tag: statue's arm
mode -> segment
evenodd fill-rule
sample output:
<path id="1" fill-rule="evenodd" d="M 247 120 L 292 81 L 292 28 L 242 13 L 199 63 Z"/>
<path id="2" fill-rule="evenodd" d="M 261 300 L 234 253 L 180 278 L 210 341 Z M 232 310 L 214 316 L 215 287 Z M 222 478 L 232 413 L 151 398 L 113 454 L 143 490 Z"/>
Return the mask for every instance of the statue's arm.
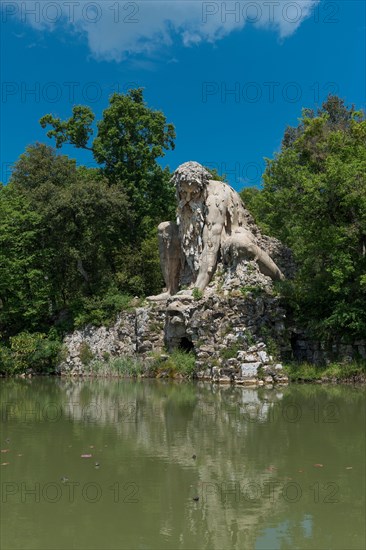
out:
<path id="1" fill-rule="evenodd" d="M 179 279 L 181 263 L 181 252 L 179 234 L 179 229 L 177 224 L 173 222 L 162 222 L 158 228 L 158 233 L 159 251 L 161 267 L 163 274 L 168 294 L 173 295 L 178 291 L 179 285 Z"/>

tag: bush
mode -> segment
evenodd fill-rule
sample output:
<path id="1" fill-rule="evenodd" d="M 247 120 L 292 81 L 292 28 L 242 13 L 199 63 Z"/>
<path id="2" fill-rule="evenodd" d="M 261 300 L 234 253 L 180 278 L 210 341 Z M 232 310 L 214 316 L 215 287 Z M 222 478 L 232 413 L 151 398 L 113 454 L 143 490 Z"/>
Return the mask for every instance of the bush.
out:
<path id="1" fill-rule="evenodd" d="M 237 354 L 242 348 L 244 340 L 243 338 L 239 338 L 238 340 L 220 351 L 220 357 L 225 360 L 238 357 L 237 356 Z"/>
<path id="2" fill-rule="evenodd" d="M 203 296 L 203 292 L 199 289 L 195 287 L 194 289 L 193 287 L 192 295 L 195 301 L 196 300 L 200 300 Z"/>
<path id="3" fill-rule="evenodd" d="M 293 363 L 289 364 L 284 367 L 291 381 L 295 381 L 310 382 L 318 380 L 338 380 L 342 381 L 363 379 L 364 381 L 366 377 L 366 361 L 358 361 L 360 362 L 344 363 L 335 363 L 325 366 L 319 366 L 307 363 Z"/>
<path id="4" fill-rule="evenodd" d="M 16 373 L 16 368 L 15 363 L 12 356 L 11 350 L 7 347 L 3 345 L 0 344 L 0 373 L 3 375 L 12 375 Z"/>
<path id="5" fill-rule="evenodd" d="M 248 294 L 252 294 L 255 297 L 257 297 L 261 295 L 264 291 L 264 289 L 259 286 L 253 286 L 247 285 L 249 286 L 244 286 L 240 288 L 240 291 L 242 295 L 246 297 Z"/>
<path id="6" fill-rule="evenodd" d="M 114 376 L 116 375 L 120 377 L 137 377 L 143 373 L 143 363 L 137 358 L 125 356 L 123 357 L 117 357 L 102 361 L 100 360 L 93 360 L 88 363 L 88 369 L 91 374 L 102 376 Z"/>
<path id="7" fill-rule="evenodd" d="M 75 306 L 75 327 L 80 328 L 89 324 L 97 327 L 102 325 L 109 326 L 114 322 L 118 313 L 127 310 L 132 309 L 132 296 L 121 293 L 115 288 L 111 288 L 102 296 L 96 296 L 82 299 L 82 301 Z"/>
<path id="8" fill-rule="evenodd" d="M 171 363 L 173 369 L 178 373 L 182 374 L 186 376 L 192 376 L 194 372 L 195 368 L 195 355 L 191 352 L 187 352 L 177 349 L 172 352 L 168 361 Z"/>
<path id="9" fill-rule="evenodd" d="M 175 349 L 168 357 L 159 355 L 155 356 L 149 370 L 151 374 L 159 376 L 160 375 L 165 375 L 171 378 L 174 378 L 180 375 L 189 378 L 193 377 L 195 370 L 195 355 L 191 352 L 185 352 L 179 349 Z"/>
<path id="10" fill-rule="evenodd" d="M 88 366 L 94 358 L 94 355 L 88 343 L 83 341 L 80 345 L 79 350 L 79 356 L 81 361 L 84 366 Z"/>
<path id="11" fill-rule="evenodd" d="M 0 346 L 0 372 L 3 374 L 17 374 L 24 373 L 30 370 L 36 373 L 53 373 L 61 356 L 62 346 L 60 341 L 52 338 L 43 333 L 34 333 L 22 332 L 17 335 L 10 338 L 9 341 L 10 346 Z"/>

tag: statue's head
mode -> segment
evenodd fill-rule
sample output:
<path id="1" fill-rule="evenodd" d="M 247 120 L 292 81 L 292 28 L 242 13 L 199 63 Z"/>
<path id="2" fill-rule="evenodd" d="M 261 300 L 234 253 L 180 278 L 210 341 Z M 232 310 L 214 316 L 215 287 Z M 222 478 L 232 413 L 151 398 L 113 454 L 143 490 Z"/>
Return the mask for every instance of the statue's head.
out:
<path id="1" fill-rule="evenodd" d="M 189 161 L 179 166 L 175 171 L 172 177 L 172 181 L 176 188 L 179 199 L 186 199 L 188 203 L 192 198 L 196 198 L 197 196 L 202 194 L 208 183 L 211 178 L 210 174 L 199 162 Z"/>
<path id="2" fill-rule="evenodd" d="M 209 172 L 199 163 L 190 161 L 179 166 L 173 175 L 172 180 L 176 188 L 178 201 L 177 218 L 181 240 L 182 249 L 188 265 L 193 273 L 197 273 L 199 268 L 203 244 L 202 236 L 205 220 L 205 213 L 206 209 L 205 205 L 206 189 L 211 176 Z"/>

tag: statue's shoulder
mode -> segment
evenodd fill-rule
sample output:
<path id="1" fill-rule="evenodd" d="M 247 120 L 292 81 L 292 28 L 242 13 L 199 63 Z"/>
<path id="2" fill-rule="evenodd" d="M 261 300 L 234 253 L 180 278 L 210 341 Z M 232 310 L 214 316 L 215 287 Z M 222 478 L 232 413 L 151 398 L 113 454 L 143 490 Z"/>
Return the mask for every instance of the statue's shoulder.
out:
<path id="1" fill-rule="evenodd" d="M 231 189 L 231 187 L 226 183 L 222 181 L 214 180 L 209 180 L 208 184 L 207 185 L 207 191 L 208 195 L 213 194 L 217 195 L 221 195 L 221 194 L 225 196 L 230 193 Z"/>

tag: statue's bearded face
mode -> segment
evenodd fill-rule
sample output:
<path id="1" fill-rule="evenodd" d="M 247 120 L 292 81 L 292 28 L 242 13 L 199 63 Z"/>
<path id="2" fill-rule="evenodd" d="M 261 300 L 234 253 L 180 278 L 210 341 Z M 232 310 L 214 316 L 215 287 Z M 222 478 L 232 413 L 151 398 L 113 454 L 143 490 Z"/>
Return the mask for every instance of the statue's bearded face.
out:
<path id="1" fill-rule="evenodd" d="M 179 202 L 182 206 L 193 201 L 202 200 L 203 188 L 199 186 L 197 182 L 188 181 L 184 180 L 186 181 L 181 181 L 177 189 L 178 199 L 179 197 Z"/>
<path id="2" fill-rule="evenodd" d="M 198 273 L 203 246 L 202 236 L 205 223 L 206 206 L 205 205 L 205 190 L 193 182 L 182 182 L 177 191 L 179 200 L 177 221 L 178 221 L 183 253 L 189 266 L 194 273 Z"/>
<path id="3" fill-rule="evenodd" d="M 175 172 L 173 176 L 173 181 L 176 187 L 178 202 L 177 222 L 178 222 L 183 252 L 186 260 L 192 272 L 197 274 L 199 269 L 203 246 L 202 235 L 205 222 L 206 210 L 205 202 L 207 185 L 210 178 L 210 175 L 204 167 L 195 162 L 189 162 L 180 166 Z"/>

